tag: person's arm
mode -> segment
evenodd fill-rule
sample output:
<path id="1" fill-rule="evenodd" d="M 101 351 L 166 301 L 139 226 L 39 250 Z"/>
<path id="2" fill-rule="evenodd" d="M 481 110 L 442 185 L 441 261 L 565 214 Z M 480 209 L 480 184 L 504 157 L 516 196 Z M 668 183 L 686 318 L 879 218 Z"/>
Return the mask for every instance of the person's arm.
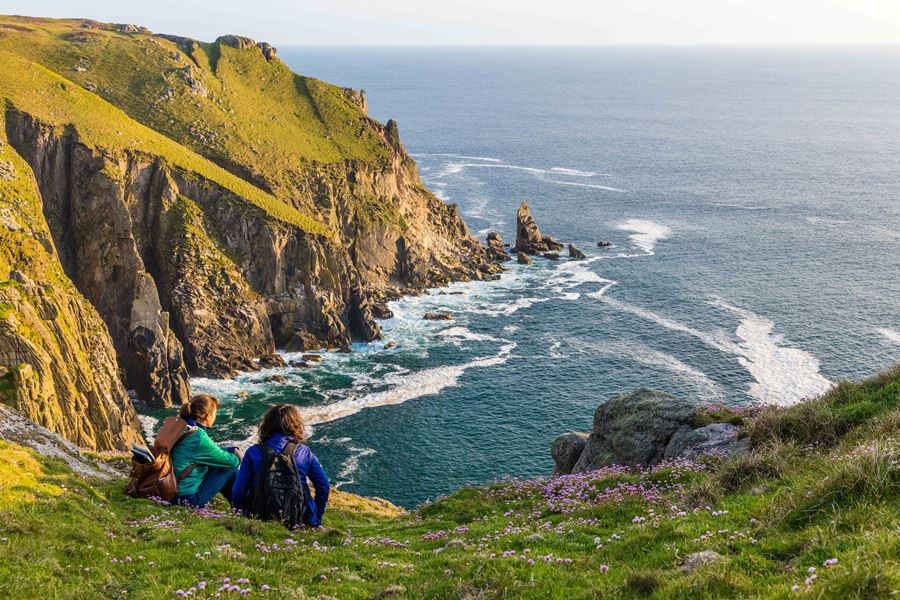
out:
<path id="1" fill-rule="evenodd" d="M 315 502 L 319 524 L 320 524 L 325 511 L 330 491 L 330 485 L 326 474 L 315 455 L 310 452 L 311 458 L 307 476 L 312 483 L 315 490 Z"/>
<path id="2" fill-rule="evenodd" d="M 240 459 L 236 454 L 228 452 L 221 448 L 213 442 L 206 432 L 201 429 L 194 435 L 199 435 L 199 441 L 197 450 L 191 462 L 195 464 L 218 468 L 224 468 L 237 467 L 240 463 Z"/>
<path id="3" fill-rule="evenodd" d="M 232 490 L 232 505 L 235 510 L 244 510 L 246 502 L 250 493 L 251 493 L 255 475 L 255 456 L 256 448 L 252 447 L 247 452 L 244 459 L 241 463 L 239 471 Z"/>

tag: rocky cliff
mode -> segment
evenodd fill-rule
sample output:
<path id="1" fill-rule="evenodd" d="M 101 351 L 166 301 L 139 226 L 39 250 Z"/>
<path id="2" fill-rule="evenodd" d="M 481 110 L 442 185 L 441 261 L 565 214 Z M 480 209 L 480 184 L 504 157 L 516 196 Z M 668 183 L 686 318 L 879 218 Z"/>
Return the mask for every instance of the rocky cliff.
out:
<path id="1" fill-rule="evenodd" d="M 122 448 L 140 439 L 137 416 L 119 377 L 115 354 L 106 327 L 95 309 L 78 291 L 63 271 L 49 229 L 41 212 L 41 200 L 28 165 L 0 136 L 0 280 L 0 376 L 0 402 L 12 406 L 33 421 L 61 434 L 81 446 L 99 449 Z"/>
<path id="2" fill-rule="evenodd" d="M 3 139 L 33 174 L 38 214 L 62 276 L 73 283 L 85 310 L 96 311 L 110 334 L 92 347 L 111 347 L 125 386 L 150 405 L 178 404 L 190 395 L 188 375 L 227 376 L 273 361 L 276 348 L 339 347 L 380 336 L 375 316 L 386 315 L 385 300 L 457 280 L 481 279 L 498 271 L 453 207 L 441 202 L 420 183 L 415 164 L 400 144 L 397 123 L 380 124 L 367 116 L 365 95 L 292 73 L 269 45 L 230 35 L 209 43 L 153 34 L 140 27 L 0 16 L 0 95 L 3 99 Z M 82 415 L 72 404 L 49 412 Z M 120 386 L 110 397 L 124 408 Z M 8 270 L 20 269 L 21 257 L 13 257 Z"/>

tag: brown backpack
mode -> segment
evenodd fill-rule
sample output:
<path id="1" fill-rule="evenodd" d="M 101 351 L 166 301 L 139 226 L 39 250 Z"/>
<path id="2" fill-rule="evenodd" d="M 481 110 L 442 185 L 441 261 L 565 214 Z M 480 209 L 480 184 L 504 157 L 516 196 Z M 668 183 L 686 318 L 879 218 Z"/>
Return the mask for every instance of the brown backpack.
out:
<path id="1" fill-rule="evenodd" d="M 172 450 L 181 442 L 196 431 L 196 429 L 185 430 L 188 426 L 187 422 L 177 417 L 168 417 L 158 433 L 151 449 L 154 458 L 152 462 L 141 464 L 133 460 L 130 480 L 125 490 L 126 495 L 138 498 L 159 498 L 169 502 L 177 496 L 178 485 L 197 465 L 193 464 L 188 466 L 176 476 L 171 457 Z"/>

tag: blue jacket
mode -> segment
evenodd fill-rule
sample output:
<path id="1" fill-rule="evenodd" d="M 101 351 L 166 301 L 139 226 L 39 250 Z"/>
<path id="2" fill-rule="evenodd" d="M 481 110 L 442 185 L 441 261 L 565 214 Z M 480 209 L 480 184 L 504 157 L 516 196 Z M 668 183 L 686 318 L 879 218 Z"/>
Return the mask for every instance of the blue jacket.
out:
<path id="1" fill-rule="evenodd" d="M 294 459 L 306 499 L 307 509 L 303 519 L 307 525 L 320 526 L 327 502 L 330 489 L 328 478 L 316 457 L 307 445 L 299 444 L 294 454 Z M 248 449 L 241 463 L 239 472 L 233 487 L 232 498 L 232 506 L 246 513 L 250 508 L 257 475 L 261 469 L 263 458 L 261 451 L 255 445 Z M 280 453 L 292 438 L 283 434 L 278 433 L 273 435 L 264 442 L 276 452 Z M 313 500 L 307 481 L 307 477 L 312 482 L 316 493 Z"/>

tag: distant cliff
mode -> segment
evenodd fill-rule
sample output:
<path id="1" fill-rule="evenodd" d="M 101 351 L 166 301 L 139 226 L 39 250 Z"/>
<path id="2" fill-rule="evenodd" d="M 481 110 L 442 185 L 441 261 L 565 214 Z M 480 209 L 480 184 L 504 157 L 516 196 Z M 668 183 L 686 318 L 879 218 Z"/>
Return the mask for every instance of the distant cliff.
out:
<path id="1" fill-rule="evenodd" d="M 143 28 L 86 21 L 0 17 L 0 96 L 4 101 L 0 139 L 17 176 L 36 183 L 28 235 L 40 242 L 44 260 L 60 272 L 53 282 L 38 271 L 27 276 L 80 306 L 84 313 L 62 333 L 89 345 L 97 361 L 63 361 L 78 383 L 101 378 L 107 386 L 106 402 L 118 407 L 119 440 L 100 439 L 100 433 L 73 436 L 53 422 L 85 415 L 84 389 L 67 394 L 35 420 L 89 447 L 120 446 L 138 433 L 122 384 L 152 406 L 179 403 L 190 395 L 188 375 L 226 376 L 256 367 L 279 347 L 346 346 L 353 340 L 370 340 L 380 336 L 375 317 L 386 315 L 385 300 L 455 280 L 480 279 L 497 271 L 454 207 L 441 202 L 422 185 L 415 165 L 400 144 L 397 123 L 380 124 L 367 116 L 365 95 L 291 73 L 271 46 L 233 35 L 209 43 L 153 34 Z M 0 271 L 0 279 L 11 279 L 13 270 L 27 273 L 31 259 L 4 243 L 9 259 Z M 72 345 L 43 339 L 47 353 Z M 1 363 L 14 370 L 24 360 L 3 355 Z M 35 379 L 45 386 L 54 375 L 38 371 Z M 22 321 L 25 309 L 17 304 L 10 314 Z M 95 326 L 98 314 L 110 336 Z"/>

